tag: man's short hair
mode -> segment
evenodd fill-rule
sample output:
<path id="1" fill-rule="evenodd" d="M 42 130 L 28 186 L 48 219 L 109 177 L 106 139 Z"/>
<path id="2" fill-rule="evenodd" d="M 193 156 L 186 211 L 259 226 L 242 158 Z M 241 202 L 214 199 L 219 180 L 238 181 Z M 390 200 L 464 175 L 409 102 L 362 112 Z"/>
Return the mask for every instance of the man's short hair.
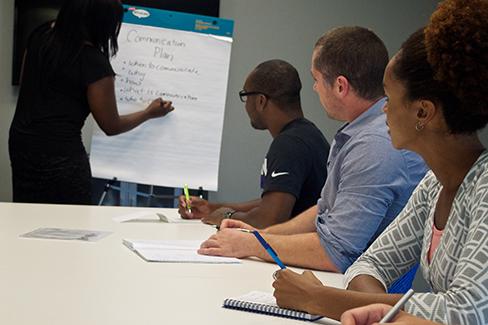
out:
<path id="1" fill-rule="evenodd" d="M 274 59 L 263 62 L 257 66 L 249 76 L 249 81 L 253 89 L 245 89 L 248 91 L 257 91 L 262 92 L 279 105 L 287 105 L 300 103 L 300 93 L 302 86 L 298 72 L 291 64 L 283 60 Z"/>
<path id="2" fill-rule="evenodd" d="M 342 75 L 347 78 L 352 87 L 360 97 L 369 100 L 374 100 L 384 95 L 383 84 L 383 75 L 389 59 L 387 50 L 381 39 L 371 31 L 362 27 L 339 27 L 331 30 L 318 39 L 314 47 L 316 54 L 313 64 L 314 68 L 320 72 L 328 83 L 332 85 L 337 77 Z"/>

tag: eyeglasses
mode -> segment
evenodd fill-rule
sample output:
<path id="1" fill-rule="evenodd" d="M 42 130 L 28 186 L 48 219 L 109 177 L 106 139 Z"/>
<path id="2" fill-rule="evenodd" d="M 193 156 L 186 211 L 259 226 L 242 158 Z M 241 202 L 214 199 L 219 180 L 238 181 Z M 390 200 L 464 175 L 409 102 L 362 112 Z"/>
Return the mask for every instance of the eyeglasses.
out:
<path id="1" fill-rule="evenodd" d="M 247 96 L 256 95 L 263 95 L 268 98 L 270 97 L 266 94 L 262 92 L 256 91 L 252 91 L 246 92 L 245 90 L 241 90 L 240 92 L 239 90 L 239 96 L 240 100 L 244 103 L 246 102 L 246 98 Z"/>

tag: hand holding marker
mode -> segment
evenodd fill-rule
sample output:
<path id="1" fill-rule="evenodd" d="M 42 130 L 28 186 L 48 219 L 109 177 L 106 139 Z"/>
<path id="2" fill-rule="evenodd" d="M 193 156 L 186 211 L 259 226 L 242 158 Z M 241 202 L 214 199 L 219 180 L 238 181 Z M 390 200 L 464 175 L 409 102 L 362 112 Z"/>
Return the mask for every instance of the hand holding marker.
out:
<path id="1" fill-rule="evenodd" d="M 191 212 L 191 204 L 189 192 L 187 183 L 186 185 L 185 183 L 184 188 L 184 192 L 186 203 L 186 209 L 190 214 Z"/>

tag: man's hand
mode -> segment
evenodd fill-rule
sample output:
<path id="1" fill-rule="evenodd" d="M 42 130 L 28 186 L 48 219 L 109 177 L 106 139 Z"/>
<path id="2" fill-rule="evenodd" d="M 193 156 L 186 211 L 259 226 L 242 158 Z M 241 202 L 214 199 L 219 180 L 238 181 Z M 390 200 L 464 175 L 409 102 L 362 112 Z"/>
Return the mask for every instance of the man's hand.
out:
<path id="1" fill-rule="evenodd" d="M 181 195 L 179 198 L 179 202 L 178 211 L 182 218 L 187 219 L 201 219 L 206 217 L 212 212 L 208 201 L 195 196 L 190 196 L 191 214 L 187 208 L 187 202 L 185 196 Z"/>
<path id="2" fill-rule="evenodd" d="M 232 211 L 236 211 L 232 209 L 227 207 L 222 207 L 215 210 L 211 213 L 208 215 L 204 217 L 202 217 L 202 222 L 209 224 L 218 225 L 220 225 L 222 221 L 226 218 L 226 213 Z"/>
<path id="3" fill-rule="evenodd" d="M 220 225 L 220 229 L 233 228 L 245 229 L 250 230 L 257 230 L 257 229 L 246 223 L 240 220 L 230 219 L 223 219 Z"/>
<path id="4" fill-rule="evenodd" d="M 253 256 L 260 245 L 253 234 L 242 232 L 236 229 L 222 229 L 202 243 L 198 253 L 204 255 L 212 255 L 233 257 L 242 258 Z"/>
<path id="5" fill-rule="evenodd" d="M 313 313 L 310 308 L 312 302 L 319 298 L 314 296 L 315 289 L 322 287 L 324 287 L 321 281 L 310 271 L 304 271 L 301 275 L 288 269 L 284 269 L 276 273 L 276 279 L 272 285 L 275 289 L 274 293 L 277 303 L 280 307 L 301 310 Z"/>

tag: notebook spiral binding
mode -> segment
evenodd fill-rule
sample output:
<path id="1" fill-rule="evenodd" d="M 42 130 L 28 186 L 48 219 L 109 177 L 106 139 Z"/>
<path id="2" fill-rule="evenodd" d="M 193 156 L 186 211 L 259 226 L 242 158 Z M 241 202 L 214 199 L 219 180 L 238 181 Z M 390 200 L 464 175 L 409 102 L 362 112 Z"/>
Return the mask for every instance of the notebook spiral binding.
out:
<path id="1" fill-rule="evenodd" d="M 287 309 L 282 308 L 264 304 L 254 303 L 232 299 L 225 299 L 224 302 L 223 307 L 232 309 L 255 312 L 263 314 L 279 316 L 289 318 L 301 320 L 312 320 L 311 315 L 307 313 L 295 310 Z"/>

